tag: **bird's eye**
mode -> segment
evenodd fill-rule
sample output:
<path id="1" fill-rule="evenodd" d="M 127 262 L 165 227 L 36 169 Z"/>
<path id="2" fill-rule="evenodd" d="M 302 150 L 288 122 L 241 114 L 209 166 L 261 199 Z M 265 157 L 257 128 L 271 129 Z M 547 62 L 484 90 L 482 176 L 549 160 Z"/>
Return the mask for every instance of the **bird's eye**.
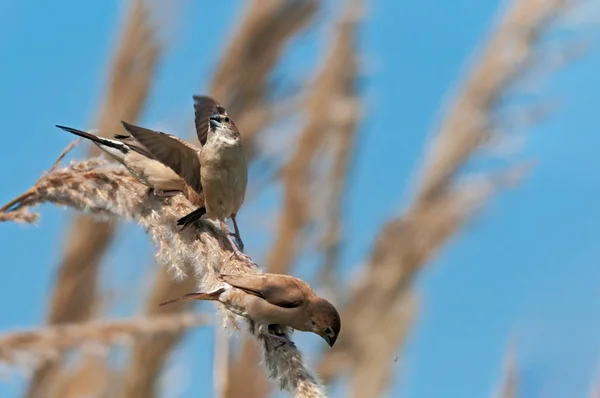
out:
<path id="1" fill-rule="evenodd" d="M 227 116 L 223 118 L 223 121 L 227 123 L 230 121 L 229 116 L 228 118 Z"/>
<path id="2" fill-rule="evenodd" d="M 328 327 L 327 329 L 326 327 L 325 333 L 329 336 L 333 337 L 334 333 L 332 329 Z"/>

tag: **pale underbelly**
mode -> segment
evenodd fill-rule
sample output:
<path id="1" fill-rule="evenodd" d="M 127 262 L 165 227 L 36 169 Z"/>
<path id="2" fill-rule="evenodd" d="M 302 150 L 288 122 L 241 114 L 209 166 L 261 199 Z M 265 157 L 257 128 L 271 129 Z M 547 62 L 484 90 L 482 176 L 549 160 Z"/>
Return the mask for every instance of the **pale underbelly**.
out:
<path id="1" fill-rule="evenodd" d="M 202 183 L 205 199 L 207 214 L 208 218 L 227 218 L 238 211 L 244 201 L 246 187 L 246 183 L 243 177 L 240 173 L 230 169 L 223 169 L 216 170 L 208 168 L 202 171 Z"/>

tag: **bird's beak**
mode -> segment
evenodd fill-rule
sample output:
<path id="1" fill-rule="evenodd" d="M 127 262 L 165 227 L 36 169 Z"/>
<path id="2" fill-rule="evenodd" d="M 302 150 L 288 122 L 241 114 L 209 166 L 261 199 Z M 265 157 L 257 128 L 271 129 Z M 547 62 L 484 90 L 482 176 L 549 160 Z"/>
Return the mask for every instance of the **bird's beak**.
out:
<path id="1" fill-rule="evenodd" d="M 209 122 L 211 126 L 211 127 L 218 128 L 222 127 L 222 124 L 220 123 L 221 117 L 219 114 L 215 114 L 211 116 L 210 115 Z"/>
<path id="2" fill-rule="evenodd" d="M 327 335 L 322 335 L 321 337 L 325 340 L 330 347 L 333 347 L 337 338 L 337 336 L 331 337 Z"/>

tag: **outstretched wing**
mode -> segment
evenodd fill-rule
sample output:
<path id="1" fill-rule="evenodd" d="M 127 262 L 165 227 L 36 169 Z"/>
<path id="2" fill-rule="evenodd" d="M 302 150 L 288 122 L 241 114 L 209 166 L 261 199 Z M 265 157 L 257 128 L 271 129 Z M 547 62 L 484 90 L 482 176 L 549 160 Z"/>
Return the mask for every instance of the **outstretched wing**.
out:
<path id="1" fill-rule="evenodd" d="M 200 163 L 198 154 L 191 146 L 183 144 L 181 140 L 163 133 L 141 127 L 122 121 L 124 128 L 160 162 L 169 167 L 174 171 L 190 186 L 198 193 L 202 192 L 202 187 L 200 177 Z"/>
<path id="2" fill-rule="evenodd" d="M 194 98 L 195 123 L 196 130 L 199 141 L 202 146 L 206 144 L 209 125 L 209 118 L 214 114 L 226 115 L 227 113 L 224 107 L 217 101 L 211 97 L 207 96 L 200 96 L 196 95 L 192 97 Z"/>

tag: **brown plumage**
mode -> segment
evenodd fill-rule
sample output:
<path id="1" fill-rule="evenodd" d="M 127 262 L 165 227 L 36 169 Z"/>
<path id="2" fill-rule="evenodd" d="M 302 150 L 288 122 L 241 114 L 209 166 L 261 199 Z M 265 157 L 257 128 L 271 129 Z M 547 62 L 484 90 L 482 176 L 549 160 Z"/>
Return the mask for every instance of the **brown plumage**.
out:
<path id="1" fill-rule="evenodd" d="M 341 330 L 341 321 L 338 311 L 330 302 L 321 297 L 317 296 L 309 285 L 301 279 L 286 275 L 263 273 L 249 273 L 241 275 L 220 275 L 220 279 L 224 282 L 224 286 L 212 292 L 204 293 L 189 293 L 179 298 L 159 304 L 164 305 L 192 299 L 219 301 L 234 313 L 252 320 L 269 326 L 280 325 L 290 327 L 297 330 L 313 332 L 322 337 L 332 348 Z M 273 336 L 280 339 L 280 336 Z"/>
<path id="2" fill-rule="evenodd" d="M 231 239 L 224 220 L 231 217 L 235 228 L 235 235 L 242 251 L 243 245 L 236 219 L 237 212 L 244 202 L 248 176 L 247 161 L 239 132 L 234 122 L 230 119 L 222 105 L 210 97 L 204 96 L 194 96 L 195 122 L 198 139 L 202 146 L 199 151 L 190 149 L 190 147 L 176 143 L 167 135 L 123 122 L 124 127 L 158 160 L 181 176 L 197 193 L 204 192 L 205 206 L 198 209 L 178 220 L 178 225 L 182 225 L 182 229 L 195 222 L 206 214 L 207 218 L 219 221 L 221 228 L 225 232 L 235 254 L 239 257 L 246 257 Z"/>
<path id="3" fill-rule="evenodd" d="M 202 191 L 202 187 L 198 171 L 200 167 L 199 154 L 201 149 L 193 146 L 182 139 L 181 138 L 135 125 L 122 121 L 124 128 L 139 142 L 143 145 L 154 158 L 169 168 L 182 178 L 187 184 L 199 193 Z"/>
<path id="4" fill-rule="evenodd" d="M 56 127 L 89 140 L 110 156 L 125 166 L 134 178 L 150 188 L 152 193 L 158 196 L 169 196 L 180 193 L 184 193 L 194 204 L 202 205 L 203 201 L 199 195 L 192 193 L 182 177 L 181 177 L 170 168 L 161 163 L 146 147 L 132 137 L 127 135 L 115 135 L 113 139 L 109 139 L 95 135 L 91 133 L 69 127 L 57 125 Z M 192 150 L 199 151 L 199 149 L 188 143 L 184 143 Z M 176 137 L 164 134 L 172 140 L 180 140 Z"/>

